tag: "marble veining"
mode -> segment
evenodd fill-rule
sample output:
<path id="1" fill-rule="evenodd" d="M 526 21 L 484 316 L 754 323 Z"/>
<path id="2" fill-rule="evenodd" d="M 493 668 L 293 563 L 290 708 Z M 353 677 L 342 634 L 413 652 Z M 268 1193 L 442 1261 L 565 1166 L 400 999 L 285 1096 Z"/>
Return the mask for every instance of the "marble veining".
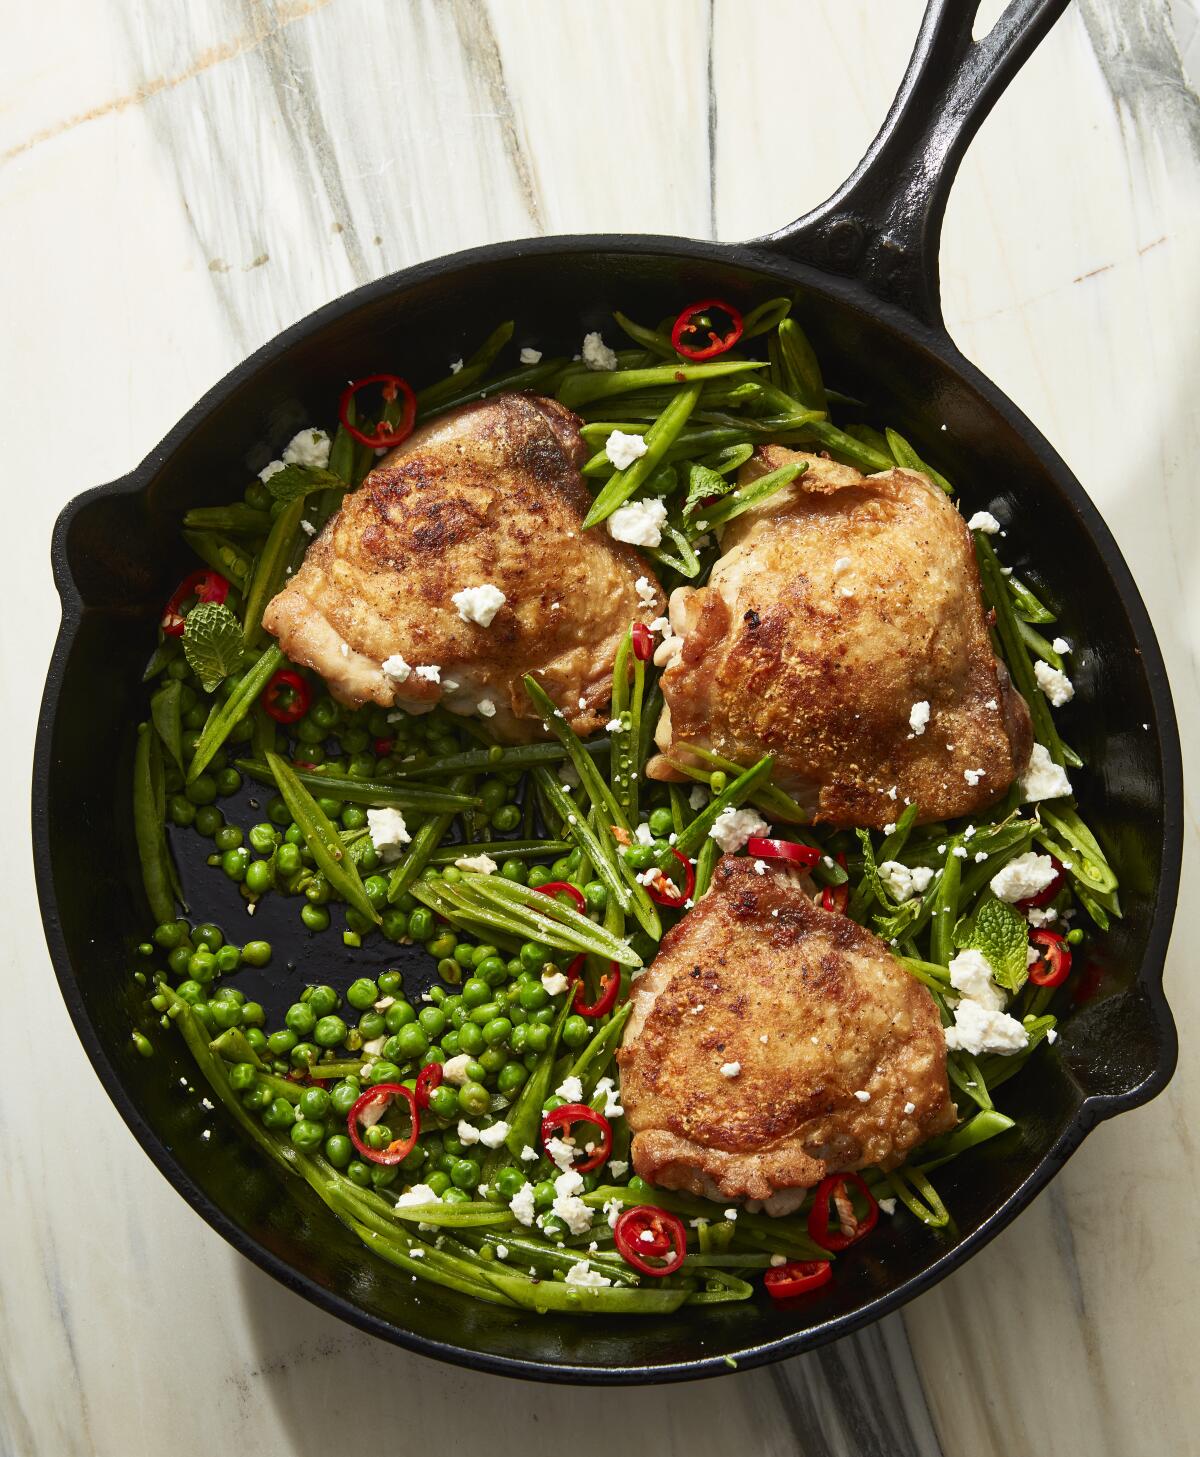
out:
<path id="1" fill-rule="evenodd" d="M 800 1360 L 714 1382 L 606 1396 L 472 1375 L 376 1343 L 300 1301 L 231 1251 L 184 1206 L 141 1153 L 98 1087 L 61 1005 L 36 920 L 23 813 L 37 695 L 58 618 L 45 547 L 57 510 L 74 492 L 127 471 L 217 377 L 280 329 L 346 289 L 418 260 L 487 241 L 539 233 L 631 230 L 738 239 L 766 233 L 828 196 L 864 150 L 892 98 L 920 16 L 918 0 L 592 0 L 199 0 L 172 6 L 149 0 L 42 0 L 11 15 L 0 126 L 7 468 L 2 487 L 22 534 L 0 623 L 0 660 L 10 692 L 1 724 L 9 917 L 0 957 L 8 1010 L 0 1022 L 0 1210 L 0 1457 L 207 1457 L 218 1451 L 326 1454 L 346 1440 L 412 1454 L 442 1447 L 508 1452 L 706 1454 L 1090 1454 L 1199 1452 L 1193 1218 L 1200 1168 L 1192 1126 L 1200 1096 L 1190 1036 L 1200 1005 L 1190 967 L 1197 819 L 1188 798 L 1189 859 L 1167 982 L 1184 1043 L 1180 1071 L 1164 1098 L 1095 1132 L 1047 1194 L 963 1270 L 879 1325 Z M 1200 370 L 1200 108 L 1194 88 L 1200 28 L 1189 0 L 1079 0 L 1018 77 L 969 151 L 947 213 L 942 264 L 945 316 L 956 341 L 1044 429 L 1097 500 L 1141 585 L 1168 660 L 1190 768 L 1200 719 L 1196 380 Z"/>

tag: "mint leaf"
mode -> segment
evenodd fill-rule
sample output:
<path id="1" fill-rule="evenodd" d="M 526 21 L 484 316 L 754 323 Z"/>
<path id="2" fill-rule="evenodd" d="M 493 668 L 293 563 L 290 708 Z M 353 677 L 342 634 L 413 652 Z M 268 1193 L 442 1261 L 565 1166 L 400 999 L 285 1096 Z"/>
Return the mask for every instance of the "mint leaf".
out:
<path id="1" fill-rule="evenodd" d="M 960 922 L 955 932 L 955 944 L 960 949 L 978 949 L 989 963 L 995 983 L 1013 993 L 1019 991 L 1027 977 L 1027 928 L 1025 920 L 1014 907 L 988 894 L 979 903 L 973 915 Z"/>
<path id="2" fill-rule="evenodd" d="M 290 502 L 322 489 L 346 490 L 347 482 L 338 475 L 328 470 L 296 464 L 288 464 L 281 470 L 269 476 L 265 483 L 268 490 L 276 500 Z"/>
<path id="3" fill-rule="evenodd" d="M 226 605 L 214 603 L 199 603 L 186 616 L 183 637 L 183 648 L 188 664 L 197 675 L 205 692 L 210 693 L 228 676 L 241 667 L 243 655 L 243 636 L 241 624 Z"/>
<path id="4" fill-rule="evenodd" d="M 683 510 L 685 516 L 698 506 L 700 502 L 711 496 L 724 496 L 734 488 L 734 482 L 703 465 L 693 462 L 688 465 L 688 491 Z"/>

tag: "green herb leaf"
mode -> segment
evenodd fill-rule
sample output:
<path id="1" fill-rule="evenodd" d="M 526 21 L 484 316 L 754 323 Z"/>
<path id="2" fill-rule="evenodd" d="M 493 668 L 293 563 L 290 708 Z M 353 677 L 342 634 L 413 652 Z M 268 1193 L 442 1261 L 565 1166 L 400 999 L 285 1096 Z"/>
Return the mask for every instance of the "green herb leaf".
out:
<path id="1" fill-rule="evenodd" d="M 687 515 L 704 499 L 713 496 L 723 496 L 733 489 L 735 480 L 727 479 L 716 471 L 695 461 L 688 464 L 688 491 L 682 514 Z"/>
<path id="2" fill-rule="evenodd" d="M 341 476 L 329 470 L 289 463 L 281 470 L 269 476 L 265 483 L 268 490 L 276 500 L 291 502 L 319 490 L 328 489 L 345 490 L 347 482 Z"/>
<path id="3" fill-rule="evenodd" d="M 978 949 L 991 966 L 993 978 L 998 985 L 1014 993 L 1021 989 L 1027 977 L 1027 929 L 1024 919 L 1017 910 L 989 893 L 982 898 L 972 916 L 959 923 L 955 933 L 955 943 L 958 949 Z"/>
<path id="4" fill-rule="evenodd" d="M 185 620 L 183 647 L 188 664 L 199 678 L 205 692 L 212 693 L 226 677 L 240 668 L 242 660 L 243 638 L 241 625 L 226 604 L 200 603 L 189 612 Z"/>

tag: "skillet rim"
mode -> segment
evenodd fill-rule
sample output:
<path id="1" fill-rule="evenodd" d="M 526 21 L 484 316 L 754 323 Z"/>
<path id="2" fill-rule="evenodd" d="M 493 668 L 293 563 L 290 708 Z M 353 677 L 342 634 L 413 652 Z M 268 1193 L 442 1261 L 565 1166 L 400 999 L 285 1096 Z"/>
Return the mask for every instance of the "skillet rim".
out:
<path id="1" fill-rule="evenodd" d="M 1100 1122 L 1148 1102 L 1167 1086 L 1177 1062 L 1179 1040 L 1162 983 L 1183 862 L 1182 763 L 1178 726 L 1161 649 L 1137 585 L 1101 513 L 1057 452 L 1012 401 L 962 355 L 944 328 L 934 327 L 870 292 L 863 284 L 793 260 L 774 239 L 732 244 L 648 234 L 570 234 L 508 241 L 466 249 L 399 270 L 351 290 L 308 314 L 268 340 L 211 387 L 130 473 L 69 500 L 55 522 L 50 556 L 63 612 L 45 683 L 35 743 L 31 808 L 35 880 L 46 939 L 59 987 L 78 1037 L 105 1091 L 137 1141 L 169 1183 L 220 1236 L 285 1287 L 368 1334 L 445 1362 L 498 1375 L 581 1385 L 663 1384 L 750 1369 L 808 1351 L 879 1320 L 938 1283 L 1006 1228 L 1044 1188 Z M 912 347 L 926 349 L 970 388 L 1029 445 L 1076 514 L 1104 563 L 1128 619 L 1148 683 L 1163 777 L 1162 867 L 1146 945 L 1134 980 L 1146 999 L 1160 1048 L 1158 1062 L 1144 1082 L 1121 1093 L 1086 1096 L 1060 1137 L 999 1208 L 972 1233 L 901 1285 L 852 1312 L 730 1354 L 683 1361 L 652 1367 L 597 1367 L 496 1355 L 408 1332 L 316 1283 L 242 1231 L 191 1179 L 129 1098 L 85 1010 L 60 927 L 50 854 L 48 820 L 53 731 L 67 663 L 85 608 L 68 560 L 67 537 L 77 513 L 95 501 L 142 493 L 169 458 L 207 416 L 295 344 L 367 304 L 456 271 L 529 256 L 598 254 L 651 255 L 737 266 L 830 297 L 838 304 L 886 323 Z"/>

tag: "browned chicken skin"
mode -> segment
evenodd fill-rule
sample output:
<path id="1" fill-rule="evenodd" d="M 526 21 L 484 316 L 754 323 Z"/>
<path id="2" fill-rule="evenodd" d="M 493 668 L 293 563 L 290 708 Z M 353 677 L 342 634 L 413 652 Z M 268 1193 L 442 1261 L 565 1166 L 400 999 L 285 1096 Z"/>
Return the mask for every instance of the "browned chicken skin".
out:
<path id="1" fill-rule="evenodd" d="M 825 1174 L 870 1166 L 894 1167 L 914 1146 L 954 1125 L 956 1114 L 948 1092 L 945 1042 L 933 998 L 898 963 L 877 937 L 844 915 L 820 910 L 810 898 L 811 882 L 781 863 L 726 856 L 719 862 L 710 890 L 664 940 L 654 964 L 634 984 L 632 1011 L 618 1059 L 635 1172 L 653 1183 L 711 1198 L 764 1200 L 770 1213 L 788 1213 Z"/>
<path id="2" fill-rule="evenodd" d="M 991 649 L 970 533 L 954 506 L 923 475 L 899 469 L 871 477 L 818 457 L 769 445 L 743 467 L 740 485 L 793 460 L 808 462 L 804 475 L 728 525 L 707 588 L 675 590 L 669 607 L 674 639 L 660 647 L 660 660 L 670 661 L 661 683 L 666 705 L 655 736 L 663 755 L 650 762 L 651 777 L 676 778 L 669 761 L 695 742 L 747 766 L 769 751 L 777 755 L 776 777 L 828 823 L 880 827 L 897 819 L 906 802 L 917 802 L 924 821 L 968 815 L 996 802 L 1025 767 L 1033 744 L 1029 712 Z M 909 720 L 915 704 L 928 704 L 929 723 L 918 733 Z"/>
<path id="3" fill-rule="evenodd" d="M 313 543 L 296 575 L 268 606 L 263 621 L 291 660 L 318 670 L 340 702 L 428 711 L 441 701 L 453 712 L 484 714 L 495 737 L 516 743 L 544 736 L 522 686 L 522 674 L 534 672 L 577 732 L 586 735 L 604 726 L 615 651 L 630 622 L 662 612 L 663 594 L 653 574 L 633 549 L 614 541 L 605 532 L 580 530 L 591 500 L 578 470 L 586 454 L 575 416 L 550 398 L 510 393 L 463 407 L 422 427 L 376 466 Z M 496 587 L 506 599 L 488 626 L 464 619 L 453 599 L 463 588 Z M 382 667 L 395 654 L 403 663 L 390 676 Z M 417 673 L 420 667 L 437 669 L 437 677 Z"/>

